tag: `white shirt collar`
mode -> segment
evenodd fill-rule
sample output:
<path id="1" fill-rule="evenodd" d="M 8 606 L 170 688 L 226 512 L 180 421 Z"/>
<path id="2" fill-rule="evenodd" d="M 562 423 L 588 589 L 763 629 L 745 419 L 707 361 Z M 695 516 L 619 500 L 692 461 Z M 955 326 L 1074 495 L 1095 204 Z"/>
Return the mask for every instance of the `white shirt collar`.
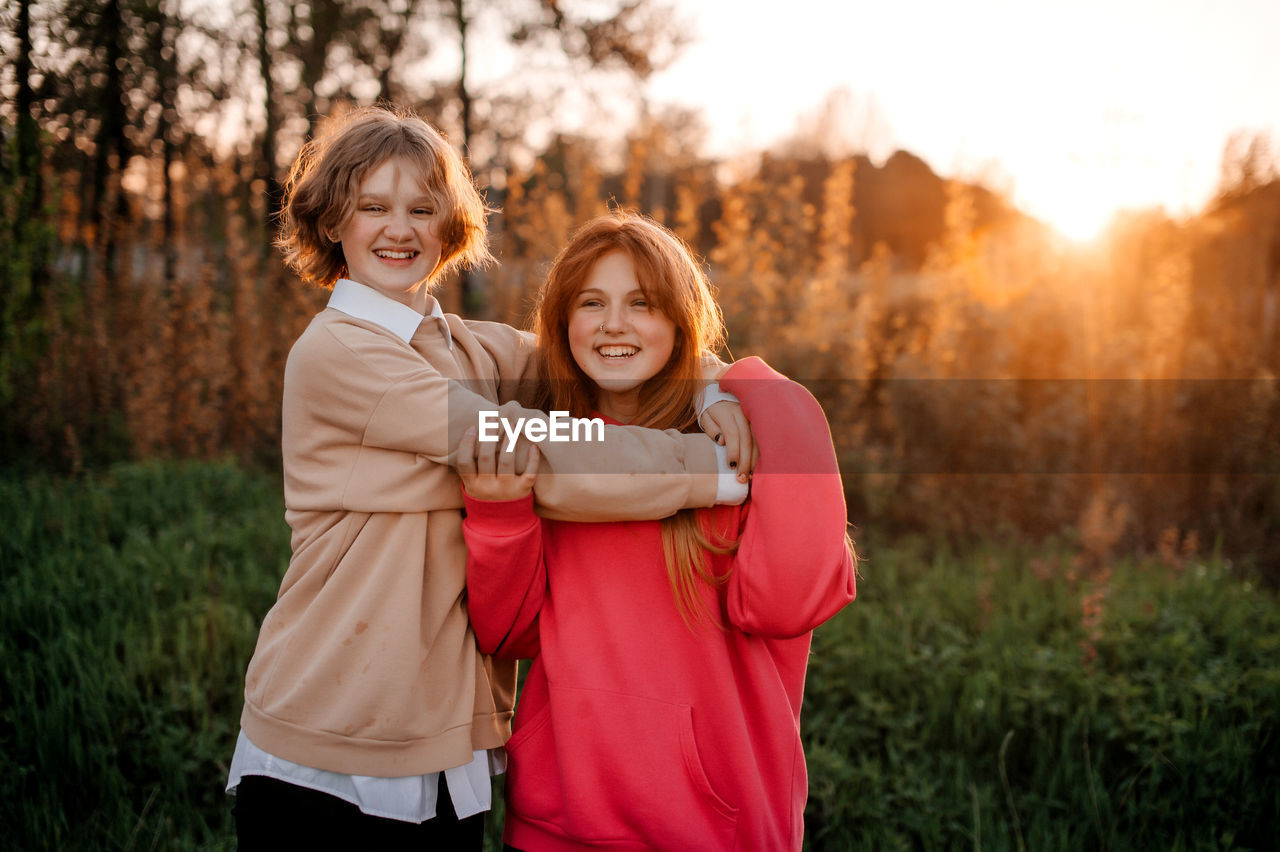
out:
<path id="1" fill-rule="evenodd" d="M 339 279 L 334 285 L 328 306 L 350 316 L 377 324 L 409 343 L 424 317 L 412 308 L 352 279 Z M 439 320 L 450 349 L 454 347 L 451 334 L 443 311 L 435 298 L 427 294 L 429 310 L 426 316 Z"/>

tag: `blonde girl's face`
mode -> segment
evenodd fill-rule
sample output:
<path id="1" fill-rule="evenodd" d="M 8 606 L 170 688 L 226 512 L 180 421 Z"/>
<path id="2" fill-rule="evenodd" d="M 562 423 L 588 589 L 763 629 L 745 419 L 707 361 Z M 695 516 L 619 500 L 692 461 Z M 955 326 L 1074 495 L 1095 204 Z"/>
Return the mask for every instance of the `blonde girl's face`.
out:
<path id="1" fill-rule="evenodd" d="M 417 165 L 401 157 L 392 157 L 369 173 L 358 187 L 351 215 L 333 236 L 341 243 L 350 278 L 412 307 L 425 300 L 424 284 L 437 267 L 442 254 L 442 244 L 438 236 L 440 213 L 425 189 L 422 173 Z"/>
<path id="2" fill-rule="evenodd" d="M 571 305 L 568 328 L 570 350 L 577 364 L 598 387 L 597 403 L 601 412 L 624 423 L 635 419 L 638 412 L 640 387 L 666 366 L 675 348 L 677 327 L 666 315 L 649 305 L 638 282 L 631 256 L 616 249 L 597 260 Z"/>

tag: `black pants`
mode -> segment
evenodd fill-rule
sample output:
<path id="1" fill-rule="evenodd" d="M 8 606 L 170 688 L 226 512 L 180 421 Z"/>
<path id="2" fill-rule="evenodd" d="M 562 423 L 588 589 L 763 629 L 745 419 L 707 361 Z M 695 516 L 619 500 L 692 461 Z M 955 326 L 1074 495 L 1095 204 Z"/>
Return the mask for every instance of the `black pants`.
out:
<path id="1" fill-rule="evenodd" d="M 278 852 L 294 848 L 311 852 L 326 850 L 393 849 L 479 851 L 483 848 L 484 812 L 459 821 L 454 810 L 444 777 L 441 772 L 436 817 L 418 824 L 364 814 L 357 806 L 339 798 L 264 776 L 245 775 L 237 786 L 233 808 L 236 824 L 238 847 L 241 852 Z"/>

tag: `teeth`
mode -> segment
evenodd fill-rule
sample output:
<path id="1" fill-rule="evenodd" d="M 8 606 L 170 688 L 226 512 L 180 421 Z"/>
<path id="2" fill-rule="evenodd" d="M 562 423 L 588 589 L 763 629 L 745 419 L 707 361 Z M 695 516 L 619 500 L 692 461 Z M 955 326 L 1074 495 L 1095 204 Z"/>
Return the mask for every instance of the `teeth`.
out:
<path id="1" fill-rule="evenodd" d="M 615 346 L 607 346 L 599 347 L 598 351 L 605 357 L 621 357 L 633 355 L 638 352 L 638 348 L 631 346 L 613 345 Z"/>
<path id="2" fill-rule="evenodd" d="M 411 250 L 401 251 L 378 250 L 374 253 L 380 257 L 391 259 L 410 259 L 417 253 Z"/>

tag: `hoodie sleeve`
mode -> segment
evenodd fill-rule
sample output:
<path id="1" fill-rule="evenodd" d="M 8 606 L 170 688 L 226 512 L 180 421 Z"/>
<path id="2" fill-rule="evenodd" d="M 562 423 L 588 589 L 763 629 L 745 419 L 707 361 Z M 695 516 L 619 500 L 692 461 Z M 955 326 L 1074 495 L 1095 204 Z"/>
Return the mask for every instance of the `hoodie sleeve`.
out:
<path id="1" fill-rule="evenodd" d="M 469 619 L 482 653 L 508 658 L 533 658 L 539 651 L 539 616 L 546 592 L 546 575 L 541 521 L 534 512 L 532 496 L 512 501 L 484 501 L 473 498 L 464 492 L 466 513 L 462 526 L 468 549 L 466 576 Z"/>
<path id="2" fill-rule="evenodd" d="M 721 378 L 721 387 L 739 398 L 760 448 L 760 458 L 754 474 L 743 528 L 727 587 L 729 621 L 747 633 L 782 638 L 798 636 L 813 630 L 855 598 L 855 562 L 846 542 L 847 518 L 842 486 L 828 424 L 820 405 L 806 389 L 772 370 L 762 359 L 751 357 L 738 362 Z"/>

